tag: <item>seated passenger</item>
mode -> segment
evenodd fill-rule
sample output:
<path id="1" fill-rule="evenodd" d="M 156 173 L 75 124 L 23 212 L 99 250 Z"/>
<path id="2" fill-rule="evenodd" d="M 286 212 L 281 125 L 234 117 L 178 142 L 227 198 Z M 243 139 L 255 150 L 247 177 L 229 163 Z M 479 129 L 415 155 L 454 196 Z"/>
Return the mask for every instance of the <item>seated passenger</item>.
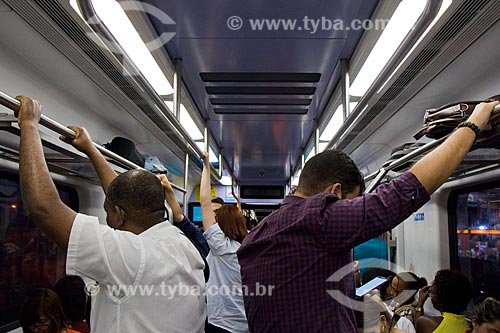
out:
<path id="1" fill-rule="evenodd" d="M 402 272 L 393 277 L 387 287 L 383 299 L 394 313 L 407 318 L 415 325 L 415 311 L 416 301 L 415 297 L 418 291 L 427 285 L 427 279 L 420 277 L 411 272 Z"/>
<path id="2" fill-rule="evenodd" d="M 34 333 L 38 332 L 43 333 L 79 333 L 78 331 L 71 329 L 69 324 L 65 319 L 62 303 L 56 293 L 49 289 L 40 288 L 34 291 L 24 302 L 21 309 L 19 321 L 24 333 Z"/>
<path id="3" fill-rule="evenodd" d="M 164 223 L 165 205 L 162 185 L 156 176 L 144 170 L 131 170 L 118 176 L 93 144 L 84 128 L 70 127 L 77 134 L 74 139 L 61 138 L 87 155 L 93 163 L 106 195 L 104 205 L 107 215 L 107 225 L 100 224 L 96 217 L 76 213 L 61 201 L 51 178 L 45 161 L 38 128 L 41 112 L 41 104 L 26 97 L 17 97 L 21 102 L 18 121 L 21 132 L 20 157 L 19 167 L 23 202 L 32 220 L 50 238 L 67 252 L 66 273 L 89 278 L 98 281 L 92 290 L 93 302 L 91 316 L 92 332 L 203 332 L 206 310 L 204 292 L 203 261 L 195 247 L 180 231 L 169 223 Z"/>
<path id="4" fill-rule="evenodd" d="M 240 246 L 242 241 L 247 234 L 245 219 L 238 208 L 233 205 L 225 204 L 214 211 L 212 207 L 210 188 L 210 167 L 208 153 L 204 153 L 203 168 L 200 187 L 200 199 L 202 211 L 202 220 L 205 231 L 204 236 L 208 243 L 210 250 L 207 260 L 210 267 L 210 277 L 207 284 L 207 300 L 208 318 L 207 333 L 220 332 L 244 333 L 249 331 L 244 309 L 240 270 L 236 252 Z"/>
<path id="5" fill-rule="evenodd" d="M 491 297 L 488 297 L 474 309 L 471 320 L 472 324 L 472 330 L 468 330 L 467 333 L 500 333 L 500 302 L 495 299 Z"/>
<path id="6" fill-rule="evenodd" d="M 363 285 L 364 284 L 368 282 L 377 277 L 382 277 L 387 278 L 387 282 L 383 283 L 380 287 L 377 288 L 379 292 L 380 297 L 383 299 L 385 298 L 385 293 L 388 286 L 392 279 L 392 278 L 397 274 L 392 271 L 387 269 L 376 267 L 368 267 L 364 272 L 361 277 L 361 281 Z"/>
<path id="7" fill-rule="evenodd" d="M 396 327 L 396 323 L 397 321 L 381 302 L 372 297 L 365 296 L 362 303 L 355 313 L 356 324 L 358 328 L 357 333 L 400 333 L 415 332 L 402 330 Z"/>
<path id="8" fill-rule="evenodd" d="M 65 276 L 59 280 L 54 287 L 54 290 L 60 299 L 63 307 L 66 319 L 72 328 L 82 333 L 89 333 L 90 331 L 86 318 L 86 314 L 90 308 L 90 296 L 87 295 L 85 291 L 85 284 L 81 277 L 77 276 Z"/>
<path id="9" fill-rule="evenodd" d="M 420 290 L 418 303 L 415 309 L 416 323 L 416 327 L 417 333 L 450 333 L 463 332 L 469 328 L 466 320 L 463 314 L 467 307 L 472 295 L 472 287 L 467 277 L 461 272 L 449 270 L 441 270 L 436 273 L 435 278 L 431 286 L 424 287 Z M 441 312 L 441 316 L 424 316 L 423 308 L 425 301 L 431 296 L 432 305 Z"/>

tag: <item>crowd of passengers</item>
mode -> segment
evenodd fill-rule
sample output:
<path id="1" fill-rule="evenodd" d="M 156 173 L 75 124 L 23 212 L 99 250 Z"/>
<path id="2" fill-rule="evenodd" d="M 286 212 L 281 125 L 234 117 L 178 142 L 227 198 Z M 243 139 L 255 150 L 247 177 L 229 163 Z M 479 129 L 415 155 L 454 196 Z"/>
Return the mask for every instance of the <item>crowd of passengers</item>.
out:
<path id="1" fill-rule="evenodd" d="M 117 175 L 95 146 L 84 128 L 70 126 L 77 136 L 60 138 L 88 156 L 95 169 L 105 193 L 106 224 L 101 224 L 96 217 L 75 212 L 60 200 L 45 162 L 38 126 L 42 110 L 40 103 L 27 97 L 18 96 L 21 106 L 17 119 L 21 132 L 19 171 L 23 200 L 31 220 L 50 238 L 67 252 L 66 275 L 84 278 L 87 294 L 93 295 L 89 326 L 92 332 L 416 332 L 500 332 L 500 307 L 498 301 L 488 298 L 478 305 L 468 321 L 463 314 L 471 298 L 471 284 L 463 274 L 449 270 L 438 271 L 431 285 L 411 272 L 396 273 L 371 269 L 364 271 L 361 281 L 370 280 L 369 276 L 385 275 L 389 282 L 359 300 L 354 299 L 357 275 L 351 252 L 354 247 L 395 227 L 428 201 L 432 193 L 450 176 L 469 150 L 480 131 L 490 129 L 489 119 L 496 102 L 479 104 L 468 120 L 437 148 L 422 158 L 398 178 L 380 185 L 374 193 L 364 193 L 364 178 L 354 162 L 341 150 L 327 150 L 312 157 L 304 166 L 296 190 L 285 198 L 280 207 L 248 232 L 240 208 L 212 198 L 210 188 L 210 167 L 207 154 L 204 154 L 200 190 L 203 230 L 195 226 L 182 212 L 168 178 L 142 170 L 133 170 Z M 25 300 L 20 319 L 24 332 L 78 332 L 62 313 L 63 306 L 55 293 L 43 288 Z M 425 309 L 428 297 L 438 312 L 433 317 Z M 173 215 L 166 219 L 165 199 L 172 210 Z"/>

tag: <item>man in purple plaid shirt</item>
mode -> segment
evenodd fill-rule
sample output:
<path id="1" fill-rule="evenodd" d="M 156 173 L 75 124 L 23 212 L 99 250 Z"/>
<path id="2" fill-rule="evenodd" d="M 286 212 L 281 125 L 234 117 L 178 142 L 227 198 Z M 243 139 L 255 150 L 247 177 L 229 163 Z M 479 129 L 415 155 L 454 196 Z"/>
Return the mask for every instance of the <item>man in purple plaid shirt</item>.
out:
<path id="1" fill-rule="evenodd" d="M 361 195 L 363 188 L 363 177 L 354 163 L 346 154 L 337 150 L 327 150 L 311 158 L 303 168 L 296 193 L 286 197 L 280 208 L 262 221 L 244 240 L 238 252 L 243 284 L 246 288 L 244 296 L 246 314 L 251 332 L 326 332 L 353 333 L 357 332 L 352 306 L 348 298 L 331 297 L 332 291 L 353 298 L 355 288 L 352 264 L 352 247 L 393 228 L 428 201 L 430 196 L 453 172 L 470 149 L 479 131 L 491 127 L 488 123 L 493 108 L 498 102 L 479 104 L 463 127 L 458 128 L 443 144 L 417 162 L 409 171 L 389 183 L 380 185 L 375 193 Z"/>

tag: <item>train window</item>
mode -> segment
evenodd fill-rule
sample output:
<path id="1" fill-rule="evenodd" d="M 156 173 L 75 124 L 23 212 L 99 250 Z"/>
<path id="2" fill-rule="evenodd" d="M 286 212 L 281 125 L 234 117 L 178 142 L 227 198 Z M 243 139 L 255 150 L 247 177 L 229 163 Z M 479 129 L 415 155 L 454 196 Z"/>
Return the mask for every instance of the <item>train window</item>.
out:
<path id="1" fill-rule="evenodd" d="M 0 310 L 0 332 L 5 330 L 18 320 L 18 316 L 23 300 L 33 289 L 41 287 L 53 287 L 56 281 L 65 274 L 65 251 L 61 249 L 44 235 L 28 218 L 24 209 L 21 197 L 19 179 L 17 175 L 5 172 L 0 172 Z M 75 190 L 66 186 L 56 185 L 62 201 L 78 212 L 78 197 Z"/>
<path id="2" fill-rule="evenodd" d="M 450 250 L 452 267 L 468 274 L 473 286 L 473 295 L 474 299 L 490 296 L 500 299 L 500 262 L 500 184 L 496 184 L 497 187 L 485 188 L 474 188 L 454 192 L 450 197 L 449 203 L 450 219 Z"/>

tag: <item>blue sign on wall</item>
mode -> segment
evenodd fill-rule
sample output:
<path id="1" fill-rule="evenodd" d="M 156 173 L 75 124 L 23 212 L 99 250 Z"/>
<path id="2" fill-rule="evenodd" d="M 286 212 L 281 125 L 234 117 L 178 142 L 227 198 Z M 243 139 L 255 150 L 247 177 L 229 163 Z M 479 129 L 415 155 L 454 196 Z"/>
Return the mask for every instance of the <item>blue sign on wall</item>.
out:
<path id="1" fill-rule="evenodd" d="M 424 218 L 424 214 L 423 212 L 421 213 L 416 213 L 414 219 L 414 221 L 418 222 L 419 221 L 424 221 L 425 217 Z"/>

